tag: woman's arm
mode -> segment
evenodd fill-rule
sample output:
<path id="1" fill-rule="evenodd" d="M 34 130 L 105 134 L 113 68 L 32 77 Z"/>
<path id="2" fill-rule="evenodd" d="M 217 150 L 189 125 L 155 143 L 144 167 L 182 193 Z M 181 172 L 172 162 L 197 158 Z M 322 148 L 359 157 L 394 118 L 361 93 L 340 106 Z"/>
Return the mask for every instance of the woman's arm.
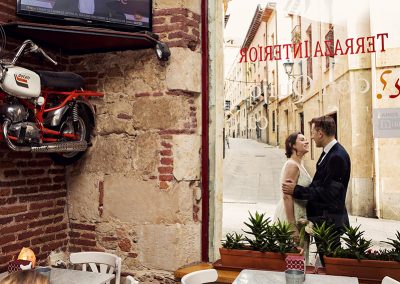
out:
<path id="1" fill-rule="evenodd" d="M 289 223 L 293 225 L 293 229 L 296 229 L 296 224 L 294 212 L 294 207 L 293 196 L 289 194 L 283 194 L 283 199 L 286 216 Z M 299 167 L 293 162 L 288 162 L 285 168 L 283 175 L 283 180 L 287 180 L 288 179 L 292 180 L 296 185 L 300 174 Z"/>

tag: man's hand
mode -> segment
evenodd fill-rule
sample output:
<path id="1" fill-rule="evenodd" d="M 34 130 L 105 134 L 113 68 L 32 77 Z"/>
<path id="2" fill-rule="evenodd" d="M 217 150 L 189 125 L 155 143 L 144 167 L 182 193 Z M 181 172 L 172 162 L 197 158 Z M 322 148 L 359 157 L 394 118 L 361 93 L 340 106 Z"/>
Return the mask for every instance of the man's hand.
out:
<path id="1" fill-rule="evenodd" d="M 284 194 L 286 194 L 293 195 L 294 189 L 296 185 L 291 179 L 286 179 L 285 182 L 282 183 L 282 190 Z"/>

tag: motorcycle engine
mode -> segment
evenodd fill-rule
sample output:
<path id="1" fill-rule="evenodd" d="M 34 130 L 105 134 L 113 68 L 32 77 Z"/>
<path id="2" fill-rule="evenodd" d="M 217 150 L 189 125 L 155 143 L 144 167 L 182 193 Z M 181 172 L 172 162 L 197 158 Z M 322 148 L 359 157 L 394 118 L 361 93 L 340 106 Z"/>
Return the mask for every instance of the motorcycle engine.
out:
<path id="1" fill-rule="evenodd" d="M 16 123 L 11 125 L 9 128 L 8 134 L 15 137 L 20 137 L 21 132 L 23 128 L 26 128 L 25 133 L 23 140 L 18 142 L 33 143 L 40 143 L 40 131 L 37 127 L 35 123 L 29 122 L 22 122 L 20 123 Z"/>
<path id="2" fill-rule="evenodd" d="M 11 121 L 11 124 L 8 130 L 8 135 L 18 138 L 23 138 L 22 141 L 17 142 L 24 143 L 40 143 L 40 131 L 35 123 L 26 121 L 29 115 L 29 114 L 23 105 L 17 104 L 3 104 L 0 109 L 0 114 Z"/>

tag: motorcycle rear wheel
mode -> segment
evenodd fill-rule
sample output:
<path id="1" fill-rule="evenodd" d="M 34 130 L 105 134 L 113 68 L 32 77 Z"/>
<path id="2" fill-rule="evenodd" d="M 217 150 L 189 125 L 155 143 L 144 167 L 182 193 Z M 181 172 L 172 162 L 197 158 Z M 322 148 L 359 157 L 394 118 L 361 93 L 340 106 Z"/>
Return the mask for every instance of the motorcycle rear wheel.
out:
<path id="1" fill-rule="evenodd" d="M 87 114 L 83 109 L 79 109 L 78 116 L 78 133 L 81 137 L 81 141 L 84 140 L 89 144 L 91 140 L 91 134 L 93 126 L 91 124 Z M 78 152 L 58 153 L 51 153 L 49 154 L 54 163 L 61 165 L 69 165 L 74 163 L 83 157 L 82 156 L 87 152 L 86 151 L 82 151 Z M 62 124 L 60 132 L 65 133 L 74 133 L 72 118 L 70 115 Z"/>

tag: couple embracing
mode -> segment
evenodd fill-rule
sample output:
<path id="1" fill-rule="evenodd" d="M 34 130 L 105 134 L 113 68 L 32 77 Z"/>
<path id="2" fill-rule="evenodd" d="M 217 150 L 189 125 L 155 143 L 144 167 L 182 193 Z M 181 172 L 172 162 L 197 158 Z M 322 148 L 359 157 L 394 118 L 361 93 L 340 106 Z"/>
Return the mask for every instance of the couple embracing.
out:
<path id="1" fill-rule="evenodd" d="M 311 128 L 312 137 L 317 147 L 322 147 L 323 151 L 316 165 L 316 173 L 312 179 L 303 165 L 303 157 L 309 150 L 309 143 L 303 134 L 298 132 L 292 134 L 285 140 L 286 155 L 288 158 L 282 169 L 281 178 L 283 196 L 277 206 L 274 219 L 288 222 L 292 224 L 296 229 L 294 233 L 295 237 L 299 235 L 296 225 L 299 219 L 303 218 L 308 220 L 315 224 L 328 223 L 329 225 L 333 224 L 337 233 L 334 245 L 336 247 L 340 246 L 340 236 L 344 231 L 345 226 L 349 226 L 349 221 L 345 203 L 347 188 L 350 176 L 350 171 L 351 167 L 350 158 L 343 146 L 335 140 L 336 128 L 334 120 L 328 116 L 311 119 Z M 304 248 L 308 252 L 308 246 Z"/>

